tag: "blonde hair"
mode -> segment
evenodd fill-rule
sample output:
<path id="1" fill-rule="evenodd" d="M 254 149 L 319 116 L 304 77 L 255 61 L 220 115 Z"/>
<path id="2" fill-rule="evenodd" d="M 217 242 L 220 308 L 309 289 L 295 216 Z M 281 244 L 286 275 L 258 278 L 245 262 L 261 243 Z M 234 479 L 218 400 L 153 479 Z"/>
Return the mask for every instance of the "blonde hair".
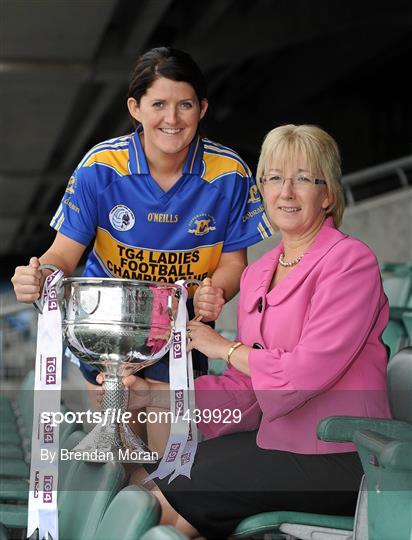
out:
<path id="1" fill-rule="evenodd" d="M 265 173 L 265 168 L 270 166 L 274 162 L 292 162 L 303 156 L 312 174 L 326 181 L 328 196 L 330 203 L 326 211 L 326 216 L 332 216 L 335 226 L 339 227 L 341 223 L 345 205 L 343 191 L 341 183 L 341 162 L 339 150 L 336 142 L 330 135 L 316 125 L 296 125 L 291 124 L 278 127 L 270 131 L 266 136 L 262 145 L 257 170 L 257 178 L 259 187 L 262 192 L 261 178 Z"/>

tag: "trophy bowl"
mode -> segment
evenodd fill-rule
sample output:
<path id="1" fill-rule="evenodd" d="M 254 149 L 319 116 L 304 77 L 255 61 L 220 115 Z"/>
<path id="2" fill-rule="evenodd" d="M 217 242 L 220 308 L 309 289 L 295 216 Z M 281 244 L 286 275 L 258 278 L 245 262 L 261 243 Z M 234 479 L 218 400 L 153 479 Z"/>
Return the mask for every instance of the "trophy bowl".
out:
<path id="1" fill-rule="evenodd" d="M 62 308 L 62 325 L 63 339 L 73 354 L 105 374 L 104 393 L 102 404 L 102 411 L 116 411 L 112 418 L 121 418 L 122 413 L 127 410 L 128 398 L 128 391 L 122 384 L 122 376 L 136 372 L 154 363 L 164 356 L 170 347 L 181 291 L 178 285 L 162 283 L 111 278 L 78 277 L 63 279 L 61 283 L 60 300 Z M 72 451 L 82 451 L 83 459 L 90 461 L 104 461 L 104 455 L 108 456 L 107 460 L 127 462 L 148 462 L 156 460 L 150 458 L 150 450 L 140 438 L 134 434 L 129 425 L 118 420 L 114 420 L 106 424 L 99 423 Z"/>

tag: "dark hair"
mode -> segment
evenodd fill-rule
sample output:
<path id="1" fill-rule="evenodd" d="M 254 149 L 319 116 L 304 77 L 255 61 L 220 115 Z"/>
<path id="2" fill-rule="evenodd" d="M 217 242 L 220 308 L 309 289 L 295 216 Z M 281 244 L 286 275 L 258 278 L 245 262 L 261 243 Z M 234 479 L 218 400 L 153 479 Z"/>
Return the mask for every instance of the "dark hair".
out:
<path id="1" fill-rule="evenodd" d="M 202 100 L 207 97 L 207 84 L 203 74 L 198 66 L 191 56 L 185 52 L 180 50 L 167 47 L 158 47 L 150 50 L 139 57 L 132 74 L 128 91 L 128 98 L 133 97 L 139 104 L 142 97 L 155 80 L 162 77 L 181 82 L 186 82 L 192 86 L 196 94 L 200 104 Z"/>

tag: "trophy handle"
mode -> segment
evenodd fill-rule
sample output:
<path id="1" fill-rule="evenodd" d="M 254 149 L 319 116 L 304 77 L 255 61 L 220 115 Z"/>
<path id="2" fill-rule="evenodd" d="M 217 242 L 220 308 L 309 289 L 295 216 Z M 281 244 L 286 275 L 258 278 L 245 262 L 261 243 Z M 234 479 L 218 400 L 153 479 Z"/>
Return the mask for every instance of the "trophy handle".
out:
<path id="1" fill-rule="evenodd" d="M 43 303 L 41 295 L 40 298 L 37 300 L 33 302 L 33 305 L 36 310 L 39 314 L 43 314 Z M 54 271 L 52 272 L 60 270 L 58 267 L 52 264 L 41 264 L 38 269 L 40 270 L 47 269 Z"/>
<path id="2" fill-rule="evenodd" d="M 200 280 L 192 278 L 191 278 L 184 280 L 184 281 L 183 285 L 187 288 L 188 286 L 192 284 L 200 286 L 202 282 Z"/>

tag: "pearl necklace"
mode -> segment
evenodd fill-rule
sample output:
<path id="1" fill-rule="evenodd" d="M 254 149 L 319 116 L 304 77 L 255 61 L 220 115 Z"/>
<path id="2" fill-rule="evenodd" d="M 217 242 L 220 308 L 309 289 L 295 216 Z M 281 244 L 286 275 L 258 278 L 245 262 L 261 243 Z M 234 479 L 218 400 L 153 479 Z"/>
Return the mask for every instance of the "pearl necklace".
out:
<path id="1" fill-rule="evenodd" d="M 279 264 L 284 267 L 291 267 L 295 265 L 302 259 L 304 255 L 303 254 L 297 257 L 291 261 L 287 262 L 285 260 L 285 256 L 284 252 L 282 252 L 279 257 Z"/>

